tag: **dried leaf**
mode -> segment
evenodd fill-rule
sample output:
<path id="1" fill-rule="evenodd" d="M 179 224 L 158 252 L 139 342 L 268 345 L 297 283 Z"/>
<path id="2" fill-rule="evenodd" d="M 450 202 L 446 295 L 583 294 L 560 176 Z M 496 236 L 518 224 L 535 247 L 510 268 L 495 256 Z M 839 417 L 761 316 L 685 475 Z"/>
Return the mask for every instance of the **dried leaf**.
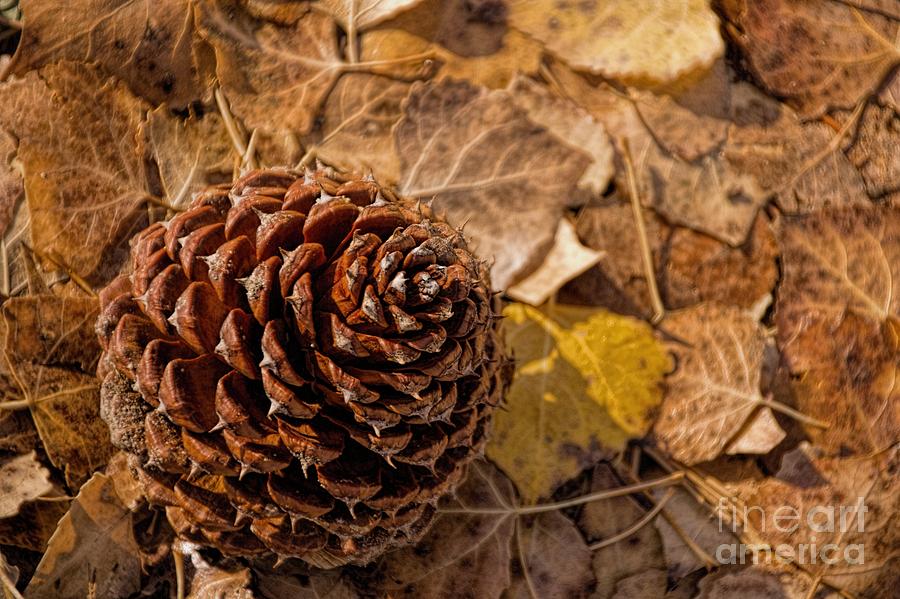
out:
<path id="1" fill-rule="evenodd" d="M 165 103 L 175 107 L 182 107 L 205 96 L 212 80 L 209 56 L 194 40 L 194 27 L 191 1 L 185 0 L 141 0 L 23 0 L 21 4 L 26 24 L 15 66 L 18 74 L 63 60 L 98 63 L 103 70 L 122 80 L 137 94 L 154 103 Z"/>
<path id="2" fill-rule="evenodd" d="M 662 596 L 665 590 L 667 583 L 667 574 L 665 570 L 655 569 L 648 569 L 624 579 L 620 580 L 616 586 L 616 591 L 615 595 L 616 599 L 639 599 Z"/>
<path id="3" fill-rule="evenodd" d="M 287 597 L 298 599 L 359 599 L 361 596 L 351 583 L 347 581 L 340 570 L 323 570 L 295 567 L 290 563 L 281 565 L 276 569 L 254 570 L 260 596 L 266 599 L 281 599 Z"/>
<path id="4" fill-rule="evenodd" d="M 422 0 L 318 0 L 317 5 L 327 12 L 342 25 L 347 32 L 355 32 L 367 29 L 400 13 L 418 4 Z"/>
<path id="5" fill-rule="evenodd" d="M 223 173 L 230 177 L 235 161 L 235 154 L 221 118 L 217 113 L 210 113 L 199 119 L 193 116 L 183 120 L 173 116 L 162 107 L 149 113 L 147 120 L 142 126 L 142 133 L 149 153 L 158 165 L 163 189 L 170 203 L 179 200 L 175 207 L 184 208 L 193 194 L 210 184 L 220 182 Z"/>
<path id="6" fill-rule="evenodd" d="M 670 358 L 653 338 L 649 327 L 642 322 L 598 310 L 559 306 L 543 311 L 521 304 L 510 304 L 504 311 L 508 340 L 518 363 L 516 377 L 507 396 L 507 409 L 495 415 L 493 432 L 486 454 L 515 481 L 524 501 L 530 503 L 550 495 L 556 487 L 613 450 L 620 450 L 629 438 L 642 436 L 650 424 L 650 417 L 661 398 L 661 376 L 671 368 Z"/>
<path id="7" fill-rule="evenodd" d="M 665 345 L 676 356 L 677 368 L 667 379 L 668 388 L 654 431 L 660 442 L 675 459 L 688 464 L 693 464 L 715 458 L 727 447 L 764 400 L 760 388 L 764 343 L 764 332 L 754 319 L 734 308 L 710 304 L 700 305 L 667 315 L 662 329 L 676 339 Z"/>
<path id="8" fill-rule="evenodd" d="M 743 430 L 727 445 L 725 453 L 729 455 L 744 454 L 767 454 L 785 439 L 786 433 L 777 422 L 771 409 L 765 407 L 755 412 L 745 424 Z"/>
<path id="9" fill-rule="evenodd" d="M 18 514 L 23 504 L 39 497 L 52 490 L 53 486 L 49 478 L 49 472 L 38 462 L 35 451 L 14 457 L 4 462 L 0 467 L 0 519 L 7 518 Z"/>
<path id="10" fill-rule="evenodd" d="M 31 72 L 23 79 L 10 82 L 0 88 L 0 103 L 13 107 L 12 111 L 0 113 L 0 123 L 19 139 L 18 158 L 23 165 L 26 195 L 30 210 L 32 238 L 36 251 L 60 256 L 90 283 L 102 284 L 113 276 L 129 252 L 124 241 L 146 224 L 145 198 L 148 194 L 140 144 L 135 139 L 145 106 L 120 84 L 104 79 L 95 69 L 72 63 L 61 63 L 45 67 L 40 73 Z"/>
<path id="11" fill-rule="evenodd" d="M 250 568 L 237 566 L 231 569 L 215 566 L 209 563 L 195 551 L 190 555 L 194 570 L 190 583 L 189 592 L 187 599 L 253 599 L 257 596 L 251 589 L 253 578 Z"/>
<path id="12" fill-rule="evenodd" d="M 594 266 L 602 258 L 602 254 L 583 246 L 579 241 L 573 225 L 568 219 L 564 218 L 560 220 L 554 243 L 541 266 L 526 278 L 507 289 L 506 295 L 514 300 L 537 306 L 541 305 L 551 297 L 568 281 Z"/>
<path id="13" fill-rule="evenodd" d="M 217 77 L 234 111 L 248 128 L 273 129 L 273 123 L 305 134 L 312 127 L 317 111 L 340 74 L 342 64 L 337 50 L 336 31 L 330 18 L 318 12 L 310 12 L 293 25 L 283 26 L 255 21 L 231 0 L 220 2 L 205 0 L 198 3 L 198 26 L 202 35 L 215 48 Z"/>
<path id="14" fill-rule="evenodd" d="M 433 85 L 416 84 L 406 102 L 404 116 L 395 129 L 395 138 L 403 167 L 400 191 L 411 197 L 434 198 L 434 209 L 446 212 L 450 221 L 458 225 L 466 223 L 466 233 L 482 256 L 493 259 L 492 280 L 496 288 L 505 288 L 535 268 L 544 252 L 550 247 L 569 194 L 589 161 L 585 155 L 560 143 L 542 128 L 536 126 L 510 103 L 508 95 L 499 91 L 492 92 L 463 83 L 444 83 Z M 517 226 L 513 229 L 502 225 L 515 214 Z"/>
<path id="15" fill-rule="evenodd" d="M 718 20 L 705 0 L 672 0 L 662 3 L 649 0 L 614 0 L 602 3 L 562 3 L 546 1 L 513 0 L 510 4 L 510 23 L 543 42 L 549 50 L 573 67 L 632 83 L 654 84 L 669 83 L 688 73 L 709 67 L 723 53 L 724 45 L 720 36 Z"/>
<path id="16" fill-rule="evenodd" d="M 382 561 L 371 584 L 386 595 L 416 597 L 452 597 L 461 591 L 460 584 L 464 580 L 466 594 L 471 597 L 498 598 L 510 584 L 510 560 L 514 521 L 513 514 L 478 514 L 479 509 L 511 508 L 516 502 L 515 491 L 512 484 L 498 469 L 486 462 L 474 462 L 466 481 L 456 493 L 457 497 L 444 503 L 445 508 L 460 509 L 463 513 L 443 514 L 417 546 L 390 553 Z M 539 559 L 544 560 L 548 557 L 543 555 Z"/>
<path id="17" fill-rule="evenodd" d="M 723 3 L 724 14 L 734 26 L 728 29 L 741 49 L 750 72 L 774 95 L 788 98 L 805 117 L 819 116 L 831 108 L 851 108 L 862 98 L 874 92 L 888 73 L 900 60 L 900 52 L 896 45 L 900 13 L 895 3 L 889 0 L 869 9 L 856 2 L 851 3 L 829 0 L 813 3 L 784 0 L 728 0 Z"/>
<path id="18" fill-rule="evenodd" d="M 140 561 L 137 543 L 132 532 L 132 514 L 119 500 L 111 479 L 97 472 L 82 488 L 68 512 L 62 519 L 26 591 L 26 597 L 48 597 L 80 599 L 93 593 L 96 597 L 124 597 L 140 590 Z"/>
<path id="19" fill-rule="evenodd" d="M 22 175 L 13 163 L 17 149 L 17 142 L 5 132 L 0 129 L 0 235 L 4 235 L 13 219 L 16 206 L 24 196 L 24 188 Z"/>
<path id="20" fill-rule="evenodd" d="M 753 597 L 781 599 L 807 599 L 810 595 L 811 580 L 805 574 L 789 568 L 765 565 L 753 565 L 747 568 L 725 567 L 713 575 L 707 576 L 699 583 L 701 592 L 696 599 L 729 599 L 733 597 Z M 829 593 L 827 597 L 822 597 L 821 593 L 814 593 L 815 597 L 825 599 L 837 599 L 837 593 Z"/>
<path id="21" fill-rule="evenodd" d="M 67 511 L 69 505 L 64 502 L 32 502 L 22 506 L 18 515 L 7 519 L 0 520 L 0 544 L 10 546 L 18 547 L 37 552 L 44 552 L 49 540 L 56 530 L 59 521 Z"/>
<path id="22" fill-rule="evenodd" d="M 858 129 L 845 150 L 849 159 L 860 172 L 865 182 L 866 190 L 871 198 L 877 199 L 900 191 L 900 154 L 893 150 L 900 135 L 900 117 L 895 109 L 870 103 L 862 114 Z"/>

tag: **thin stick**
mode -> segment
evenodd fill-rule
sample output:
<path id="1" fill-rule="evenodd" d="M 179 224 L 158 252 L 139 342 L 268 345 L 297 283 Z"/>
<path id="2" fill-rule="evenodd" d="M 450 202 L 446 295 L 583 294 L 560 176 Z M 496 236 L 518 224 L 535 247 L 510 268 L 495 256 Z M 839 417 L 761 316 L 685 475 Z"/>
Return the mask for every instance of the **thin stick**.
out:
<path id="1" fill-rule="evenodd" d="M 242 157 L 246 154 L 247 148 L 242 134 L 241 134 L 230 110 L 230 106 L 220 87 L 216 87 L 215 94 L 215 99 L 227 131 L 237 154 Z"/>
<path id="2" fill-rule="evenodd" d="M 185 580 L 184 561 L 183 554 L 173 546 L 172 549 L 172 554 L 175 565 L 176 577 L 176 595 L 177 599 L 184 599 L 185 595 Z"/>
<path id="3" fill-rule="evenodd" d="M 655 506 L 643 516 L 633 524 L 619 533 L 607 539 L 589 545 L 589 549 L 593 551 L 601 548 L 609 546 L 629 537 L 634 534 L 655 518 L 661 511 L 674 494 L 674 489 L 670 488 Z"/>
<path id="4" fill-rule="evenodd" d="M 178 208 L 167 202 L 159 198 L 149 195 L 145 196 L 144 200 L 149 204 L 160 207 L 167 210 L 175 212 L 180 212 L 185 210 L 182 208 Z"/>
<path id="5" fill-rule="evenodd" d="M 256 157 L 256 147 L 258 139 L 258 129 L 254 129 L 251 134 L 246 150 L 242 158 L 242 162 L 241 166 L 243 172 L 244 169 L 251 170 L 257 168 L 258 165 Z"/>
<path id="6" fill-rule="evenodd" d="M 622 140 L 623 156 L 629 188 L 629 192 L 639 241 L 642 258 L 645 270 L 645 276 L 654 313 L 651 323 L 656 324 L 662 320 L 665 314 L 665 309 L 661 300 L 655 277 L 655 273 L 651 249 L 648 241 L 643 219 L 642 209 L 638 191 L 637 181 L 627 138 Z"/>

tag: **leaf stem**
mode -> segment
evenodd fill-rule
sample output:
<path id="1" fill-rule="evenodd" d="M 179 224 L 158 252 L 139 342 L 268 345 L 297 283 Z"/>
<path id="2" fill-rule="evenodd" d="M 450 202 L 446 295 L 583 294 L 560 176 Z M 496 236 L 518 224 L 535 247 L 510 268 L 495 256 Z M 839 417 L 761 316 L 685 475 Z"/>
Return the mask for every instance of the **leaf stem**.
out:
<path id="1" fill-rule="evenodd" d="M 758 403 L 763 406 L 768 407 L 773 410 L 787 415 L 802 423 L 819 428 L 826 429 L 830 427 L 829 423 L 822 421 L 806 415 L 778 401 L 768 398 L 762 398 Z"/>
<path id="2" fill-rule="evenodd" d="M 594 543 L 588 546 L 590 550 L 597 550 L 614 544 L 633 535 L 656 517 L 662 511 L 666 504 L 674 495 L 674 489 L 670 488 L 654 507 L 633 524 L 619 533 L 609 538 Z"/>

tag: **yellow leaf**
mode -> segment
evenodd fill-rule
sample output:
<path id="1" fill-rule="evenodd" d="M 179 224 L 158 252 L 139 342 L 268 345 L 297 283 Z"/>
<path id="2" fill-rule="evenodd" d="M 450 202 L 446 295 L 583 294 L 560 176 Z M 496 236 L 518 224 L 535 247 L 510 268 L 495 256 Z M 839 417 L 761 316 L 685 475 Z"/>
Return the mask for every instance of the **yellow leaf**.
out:
<path id="1" fill-rule="evenodd" d="M 508 394 L 506 408 L 495 415 L 493 438 L 487 448 L 488 456 L 515 481 L 525 502 L 530 503 L 551 494 L 556 487 L 602 456 L 623 448 L 628 439 L 641 436 L 647 432 L 652 412 L 661 401 L 661 384 L 664 374 L 673 368 L 669 356 L 654 338 L 650 327 L 641 321 L 600 310 L 563 306 L 542 310 L 522 304 L 511 304 L 504 311 L 508 340 L 517 361 L 517 375 Z"/>

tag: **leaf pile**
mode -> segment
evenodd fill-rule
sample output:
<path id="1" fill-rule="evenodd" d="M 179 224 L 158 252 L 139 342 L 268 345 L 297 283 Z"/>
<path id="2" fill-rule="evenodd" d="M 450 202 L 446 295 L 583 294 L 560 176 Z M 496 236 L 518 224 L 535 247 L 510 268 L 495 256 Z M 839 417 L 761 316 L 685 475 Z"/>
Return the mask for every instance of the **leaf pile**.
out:
<path id="1" fill-rule="evenodd" d="M 419 597 L 778 598 L 893 597 L 900 582 L 898 463 L 900 444 L 900 26 L 900 8 L 894 0 L 701 0 L 570 2 L 551 0 L 0 0 L 0 583 L 6 596 L 103 597 Z M 147 507 L 124 455 L 114 455 L 98 406 L 96 321 L 99 289 L 126 269 L 132 235 L 183 210 L 195 192 L 259 166 L 317 167 L 368 174 L 444 214 L 491 264 L 492 284 L 504 294 L 506 334 L 518 371 L 485 453 L 423 541 L 362 568 L 316 571 L 290 561 L 232 560 L 174 541 L 164 515 Z M 722 563 L 721 549 L 736 543 L 763 549 L 814 543 L 866 547 L 865 567 L 779 560 Z M 859 500 L 869 511 L 866 529 L 824 534 L 807 526 L 786 534 L 765 519 L 778 510 L 844 505 Z"/>

